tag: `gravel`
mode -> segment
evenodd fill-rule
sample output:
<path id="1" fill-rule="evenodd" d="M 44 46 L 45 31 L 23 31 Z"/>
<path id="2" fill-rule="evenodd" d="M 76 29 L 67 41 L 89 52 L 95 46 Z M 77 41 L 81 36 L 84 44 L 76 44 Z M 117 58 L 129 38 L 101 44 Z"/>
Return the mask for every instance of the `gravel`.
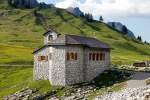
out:
<path id="1" fill-rule="evenodd" d="M 145 86 L 147 87 L 134 88 L 130 88 L 124 89 L 118 92 L 112 92 L 105 94 L 101 96 L 96 97 L 95 100 L 150 100 L 150 86 Z"/>

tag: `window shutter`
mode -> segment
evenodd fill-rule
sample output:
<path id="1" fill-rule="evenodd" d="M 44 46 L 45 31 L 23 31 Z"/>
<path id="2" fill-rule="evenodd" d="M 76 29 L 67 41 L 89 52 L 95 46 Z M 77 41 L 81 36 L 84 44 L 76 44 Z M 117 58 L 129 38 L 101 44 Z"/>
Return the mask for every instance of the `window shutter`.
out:
<path id="1" fill-rule="evenodd" d="M 41 56 L 38 56 L 38 61 L 41 61 Z"/>
<path id="2" fill-rule="evenodd" d="M 48 56 L 45 56 L 45 60 L 48 61 Z"/>
<path id="3" fill-rule="evenodd" d="M 92 56 L 93 61 L 95 61 L 95 58 L 96 54 L 94 52 Z"/>
<path id="4" fill-rule="evenodd" d="M 104 54 L 100 53 L 100 61 L 104 60 L 103 59 L 103 55 Z"/>
<path id="5" fill-rule="evenodd" d="M 75 60 L 77 60 L 77 53 L 75 53 Z"/>
<path id="6" fill-rule="evenodd" d="M 41 56 L 41 60 L 45 60 L 45 56 Z"/>
<path id="7" fill-rule="evenodd" d="M 74 58 L 74 54 L 75 53 L 71 52 L 71 60 L 74 60 L 75 56 Z"/>
<path id="8" fill-rule="evenodd" d="M 92 60 L 92 53 L 89 53 L 89 60 Z"/>
<path id="9" fill-rule="evenodd" d="M 67 52 L 66 56 L 67 54 L 67 60 L 77 60 L 78 58 L 78 57 L 77 53 L 71 52 L 72 53 Z"/>
<path id="10" fill-rule="evenodd" d="M 98 62 L 99 58 L 99 53 L 97 53 L 96 55 L 96 59 Z"/>

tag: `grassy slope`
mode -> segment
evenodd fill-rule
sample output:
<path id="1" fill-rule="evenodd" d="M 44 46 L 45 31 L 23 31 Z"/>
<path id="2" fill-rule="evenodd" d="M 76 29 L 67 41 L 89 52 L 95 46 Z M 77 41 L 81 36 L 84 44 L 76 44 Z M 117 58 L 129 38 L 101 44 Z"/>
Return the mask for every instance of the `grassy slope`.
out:
<path id="1" fill-rule="evenodd" d="M 4 5 L 3 6 L 0 0 L 0 65 L 5 64 L 13 64 L 28 65 L 32 64 L 33 60 L 33 55 L 31 54 L 34 49 L 43 45 L 43 39 L 42 35 L 45 31 L 42 25 L 37 25 L 36 20 L 35 22 L 36 18 L 33 14 L 33 10 L 9 9 Z M 74 17 L 74 16 L 63 10 L 49 9 L 45 9 L 37 12 L 40 13 L 45 17 L 46 21 L 47 24 L 53 26 L 58 31 L 62 33 L 82 35 L 87 36 L 91 36 L 92 38 L 93 32 L 95 32 L 98 39 L 107 43 L 111 45 L 113 49 L 112 52 L 112 62 L 115 63 L 131 63 L 131 62 L 145 59 L 145 54 L 150 55 L 150 51 L 149 53 L 150 47 L 147 45 L 139 44 L 135 42 L 128 38 L 124 37 L 118 33 L 119 32 L 114 31 L 105 25 L 105 24 L 97 22 L 89 23 L 86 22 L 81 18 Z M 15 92 L 23 88 L 28 87 L 37 88 L 42 94 L 44 90 L 45 91 L 51 90 L 53 88 L 49 85 L 48 81 L 40 81 L 36 82 L 32 80 L 32 66 L 30 67 L 0 67 L 0 98 L 5 95 Z"/>
<path id="2" fill-rule="evenodd" d="M 61 9 L 46 9 L 38 11 L 38 13 L 41 13 L 44 17 L 46 21 L 47 25 L 51 25 L 52 26 L 58 31 L 64 34 L 74 34 L 78 35 L 91 36 L 91 38 L 94 32 L 95 32 L 97 39 L 98 39 L 107 43 L 111 45 L 113 49 L 112 52 L 112 62 L 115 63 L 130 63 L 134 61 L 137 61 L 146 59 L 145 55 L 150 55 L 150 46 L 137 43 L 130 39 L 122 35 L 106 26 L 104 23 L 97 22 L 89 23 L 85 21 L 81 18 L 78 18 Z M 2 49 L 0 49 L 0 64 L 13 64 L 31 64 L 32 62 L 32 54 L 31 54 L 34 49 L 43 45 L 43 38 L 42 33 L 46 32 L 45 31 L 42 25 L 37 25 L 36 20 L 36 18 L 33 13 L 33 10 L 28 10 L 12 9 L 8 10 L 0 9 L 0 12 L 5 14 L 2 16 L 0 16 L 0 45 Z"/>
<path id="3" fill-rule="evenodd" d="M 55 87 L 50 85 L 49 81 L 45 80 L 39 81 L 33 81 L 32 74 L 32 68 L 31 66 L 29 67 L 20 66 L 16 67 L 4 66 L 6 67 L 0 67 L 0 74 L 1 72 L 0 77 L 0 99 L 5 96 L 16 92 L 17 91 L 24 90 L 22 89 L 30 88 L 34 89 L 36 88 L 38 90 L 36 94 L 43 94 L 48 91 L 51 92 L 49 91 L 55 90 L 61 88 L 59 87 Z"/>

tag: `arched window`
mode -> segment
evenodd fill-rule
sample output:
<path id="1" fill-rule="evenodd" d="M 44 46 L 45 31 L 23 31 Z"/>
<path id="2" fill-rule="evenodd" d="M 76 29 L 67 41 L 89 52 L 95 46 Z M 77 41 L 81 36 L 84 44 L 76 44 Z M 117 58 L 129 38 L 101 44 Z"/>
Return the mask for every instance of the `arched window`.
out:
<path id="1" fill-rule="evenodd" d="M 51 35 L 48 36 L 48 41 L 52 41 L 53 40 L 53 36 Z"/>

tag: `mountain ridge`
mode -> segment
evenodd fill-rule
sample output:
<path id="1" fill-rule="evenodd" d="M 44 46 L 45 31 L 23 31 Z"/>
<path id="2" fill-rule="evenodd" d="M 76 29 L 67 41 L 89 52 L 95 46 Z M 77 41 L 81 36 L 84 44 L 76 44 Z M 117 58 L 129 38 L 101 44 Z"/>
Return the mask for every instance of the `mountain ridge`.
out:
<path id="1" fill-rule="evenodd" d="M 104 23 L 98 21 L 88 22 L 82 17 L 77 17 L 71 14 L 67 11 L 65 9 L 55 8 L 55 7 L 43 9 L 19 9 L 13 8 L 9 9 L 5 9 L 6 7 L 2 9 L 0 9 L 0 13 L 4 13 L 0 16 L 0 45 L 3 49 L 0 50 L 1 54 L 0 59 L 0 64 L 32 64 L 33 62 L 33 57 L 32 53 L 34 49 L 42 46 L 43 44 L 43 38 L 42 34 L 50 27 L 52 27 L 57 31 L 63 34 L 68 34 L 85 36 L 90 37 L 95 37 L 99 40 L 104 42 L 108 44 L 113 48 L 112 51 L 111 57 L 112 61 L 112 64 L 130 64 L 136 61 L 146 60 L 145 54 L 146 55 L 150 55 L 149 49 L 150 51 L 150 49 L 149 45 L 147 45 L 135 39 L 127 37 L 114 30 L 113 30 Z"/>
<path id="2" fill-rule="evenodd" d="M 126 35 L 132 38 L 136 38 L 135 37 L 134 33 L 130 30 L 129 30 L 127 26 L 124 25 L 120 22 L 108 22 L 107 24 L 111 27 L 124 34 L 125 35 Z M 125 29 L 126 32 L 124 32 L 124 27 Z"/>
<path id="3" fill-rule="evenodd" d="M 66 10 L 74 15 L 78 17 L 85 15 L 84 14 L 80 9 L 81 8 L 75 7 L 76 8 L 70 7 L 69 6 Z"/>

